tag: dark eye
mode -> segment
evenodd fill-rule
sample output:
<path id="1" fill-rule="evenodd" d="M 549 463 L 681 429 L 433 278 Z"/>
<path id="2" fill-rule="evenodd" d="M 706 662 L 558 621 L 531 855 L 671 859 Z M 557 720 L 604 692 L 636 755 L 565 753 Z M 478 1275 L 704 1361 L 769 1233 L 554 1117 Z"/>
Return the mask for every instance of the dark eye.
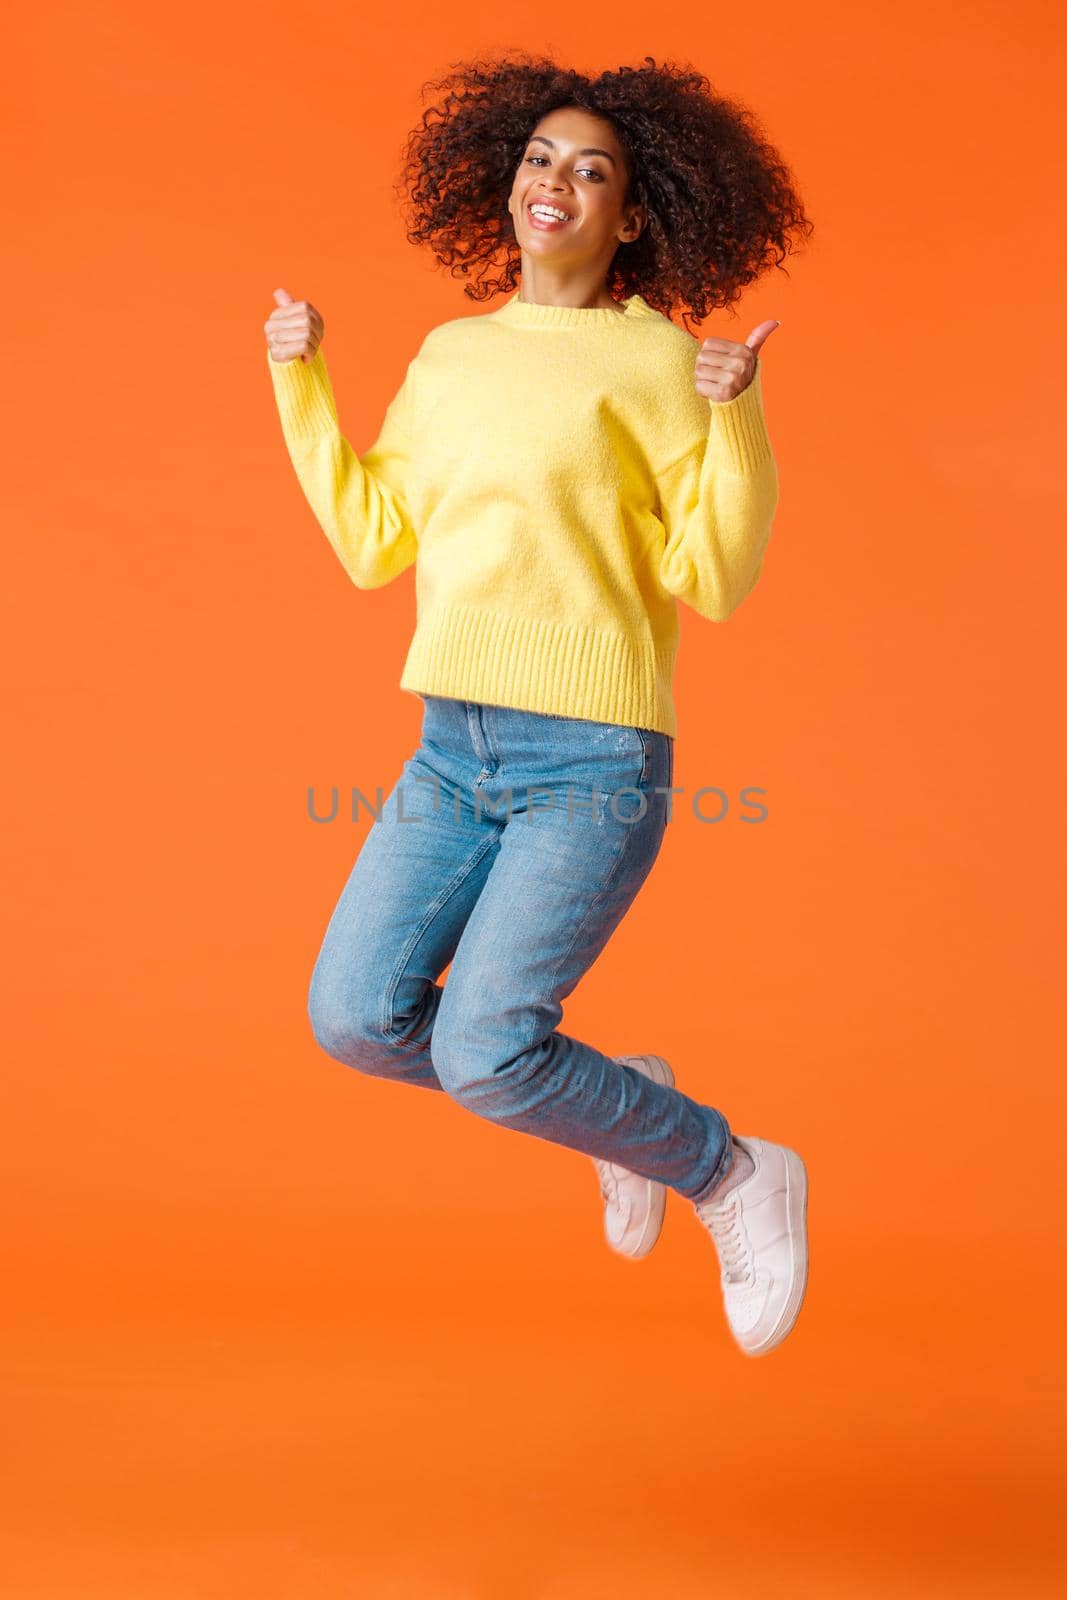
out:
<path id="1" fill-rule="evenodd" d="M 584 168 L 578 170 L 583 173 L 587 173 L 601 183 L 605 181 L 604 176 L 596 169 Z M 528 163 L 536 164 L 547 162 L 547 158 L 542 155 L 535 154 L 527 157 L 526 159 Z"/>

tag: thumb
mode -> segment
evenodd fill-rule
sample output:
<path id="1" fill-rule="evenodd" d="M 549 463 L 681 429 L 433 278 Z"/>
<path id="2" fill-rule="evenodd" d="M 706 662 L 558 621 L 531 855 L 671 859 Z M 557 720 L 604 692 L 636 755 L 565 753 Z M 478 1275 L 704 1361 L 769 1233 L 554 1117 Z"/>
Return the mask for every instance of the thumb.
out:
<path id="1" fill-rule="evenodd" d="M 758 354 L 762 346 L 770 336 L 780 325 L 779 321 L 772 319 L 760 324 L 746 337 L 745 344 Z"/>
<path id="2" fill-rule="evenodd" d="M 293 303 L 293 298 L 284 288 L 276 288 L 273 292 L 273 297 L 278 307 L 283 307 Z"/>

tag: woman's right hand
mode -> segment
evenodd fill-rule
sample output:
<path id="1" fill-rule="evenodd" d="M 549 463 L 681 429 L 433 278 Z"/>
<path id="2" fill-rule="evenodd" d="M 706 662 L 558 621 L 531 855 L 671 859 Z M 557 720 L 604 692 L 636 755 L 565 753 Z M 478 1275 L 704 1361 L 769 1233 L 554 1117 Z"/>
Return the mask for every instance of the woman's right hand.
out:
<path id="1" fill-rule="evenodd" d="M 264 326 L 271 358 L 280 363 L 291 361 L 298 356 L 306 363 L 313 359 L 324 334 L 323 318 L 309 301 L 296 301 L 283 289 L 276 289 L 273 294 L 277 309 L 272 312 Z"/>

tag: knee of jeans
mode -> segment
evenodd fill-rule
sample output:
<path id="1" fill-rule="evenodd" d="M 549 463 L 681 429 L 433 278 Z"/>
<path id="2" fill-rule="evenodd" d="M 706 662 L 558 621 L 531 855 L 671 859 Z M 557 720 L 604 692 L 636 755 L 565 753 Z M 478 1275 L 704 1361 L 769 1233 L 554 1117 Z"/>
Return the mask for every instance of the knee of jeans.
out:
<path id="1" fill-rule="evenodd" d="M 449 1096 L 471 1111 L 493 1120 L 504 1120 L 514 1113 L 520 1072 L 517 1057 L 514 1069 L 499 1047 L 495 1048 L 471 1019 L 454 1018 L 449 1013 L 442 1019 L 440 1011 L 430 1039 L 431 1058 L 440 1083 Z"/>
<path id="2" fill-rule="evenodd" d="M 438 1011 L 430 1041 L 430 1052 L 435 1070 L 444 1089 L 455 1099 L 462 1100 L 469 1089 L 476 1084 L 480 1069 L 470 1028 L 461 1017 L 454 1017 L 453 1008 L 448 1005 L 448 985 L 445 986 L 445 997 Z"/>
<path id="3" fill-rule="evenodd" d="M 322 1049 L 332 1057 L 355 1067 L 370 1067 L 390 1052 L 391 1042 L 382 1020 L 382 1006 L 373 996 L 350 985 L 344 986 L 332 981 L 317 968 L 309 988 L 307 1010 L 315 1040 Z"/>

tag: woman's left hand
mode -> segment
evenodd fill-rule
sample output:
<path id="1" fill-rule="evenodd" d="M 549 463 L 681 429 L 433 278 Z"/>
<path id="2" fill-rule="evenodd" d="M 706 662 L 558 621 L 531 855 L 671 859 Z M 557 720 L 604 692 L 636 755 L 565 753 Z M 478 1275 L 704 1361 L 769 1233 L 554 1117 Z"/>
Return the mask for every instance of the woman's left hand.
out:
<path id="1" fill-rule="evenodd" d="M 725 403 L 735 398 L 747 388 L 755 373 L 758 354 L 763 344 L 780 324 L 777 320 L 769 320 L 758 325 L 748 336 L 744 343 L 736 343 L 723 338 L 711 337 L 704 340 L 696 360 L 696 390 L 702 396 L 718 403 Z"/>

